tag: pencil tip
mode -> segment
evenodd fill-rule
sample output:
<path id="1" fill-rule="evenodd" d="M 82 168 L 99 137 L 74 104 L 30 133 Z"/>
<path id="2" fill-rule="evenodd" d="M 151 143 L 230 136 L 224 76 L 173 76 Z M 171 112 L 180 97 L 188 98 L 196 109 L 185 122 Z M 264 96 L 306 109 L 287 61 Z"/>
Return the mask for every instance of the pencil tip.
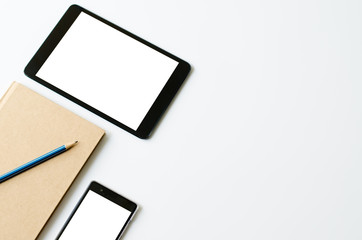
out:
<path id="1" fill-rule="evenodd" d="M 66 144 L 64 145 L 66 149 L 69 149 L 78 143 L 78 140 L 69 144 Z"/>

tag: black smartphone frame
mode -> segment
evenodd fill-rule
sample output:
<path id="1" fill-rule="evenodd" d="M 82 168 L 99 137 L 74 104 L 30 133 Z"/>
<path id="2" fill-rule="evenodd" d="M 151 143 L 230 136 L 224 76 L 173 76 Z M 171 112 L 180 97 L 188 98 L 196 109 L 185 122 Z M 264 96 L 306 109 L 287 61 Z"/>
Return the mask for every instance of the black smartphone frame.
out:
<path id="1" fill-rule="evenodd" d="M 43 85 L 83 107 L 123 129 L 136 136 L 143 139 L 149 138 L 151 133 L 182 85 L 191 69 L 190 64 L 141 38 L 114 24 L 87 10 L 77 5 L 71 5 L 52 31 L 24 69 L 25 75 Z M 153 49 L 165 55 L 179 63 L 161 91 L 151 107 L 148 111 L 138 128 L 134 130 L 121 122 L 102 112 L 101 109 L 97 109 L 91 106 L 79 99 L 58 88 L 47 81 L 36 76 L 37 73 L 75 21 L 81 12 L 86 13 L 104 23 L 140 42 Z"/>
<path id="2" fill-rule="evenodd" d="M 86 196 L 89 191 L 93 191 L 98 194 L 110 201 L 126 209 L 131 212 L 131 213 L 127 220 L 122 227 L 116 239 L 120 239 L 124 231 L 134 216 L 138 208 L 137 204 L 115 192 L 95 181 L 92 181 L 79 201 L 64 225 L 55 240 L 59 239 L 73 217 L 82 203 Z"/>

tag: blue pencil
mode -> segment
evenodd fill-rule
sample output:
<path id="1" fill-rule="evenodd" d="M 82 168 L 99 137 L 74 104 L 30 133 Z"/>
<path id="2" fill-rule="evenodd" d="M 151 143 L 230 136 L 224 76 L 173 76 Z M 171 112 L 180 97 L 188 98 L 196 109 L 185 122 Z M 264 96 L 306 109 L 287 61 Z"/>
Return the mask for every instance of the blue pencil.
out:
<path id="1" fill-rule="evenodd" d="M 6 173 L 0 176 L 0 183 L 1 183 L 21 173 L 50 159 L 66 151 L 75 145 L 79 141 L 75 141 L 75 142 L 68 144 L 66 144 L 47 153 L 37 158 Z"/>

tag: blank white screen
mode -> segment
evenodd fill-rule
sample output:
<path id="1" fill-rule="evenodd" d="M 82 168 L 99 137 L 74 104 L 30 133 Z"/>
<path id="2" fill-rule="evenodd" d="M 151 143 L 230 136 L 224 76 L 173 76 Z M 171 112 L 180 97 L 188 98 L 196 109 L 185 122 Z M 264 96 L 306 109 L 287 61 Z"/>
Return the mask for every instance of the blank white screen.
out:
<path id="1" fill-rule="evenodd" d="M 131 212 L 114 203 L 92 191 L 89 191 L 74 215 L 61 235 L 60 240 L 73 240 L 77 239 L 98 240 L 115 240 L 126 222 L 131 213 Z"/>
<path id="2" fill-rule="evenodd" d="M 160 53 L 96 19 L 85 13 L 81 13 L 35 76 L 48 82 L 133 129 L 137 129 L 167 81 L 177 66 L 178 62 Z"/>

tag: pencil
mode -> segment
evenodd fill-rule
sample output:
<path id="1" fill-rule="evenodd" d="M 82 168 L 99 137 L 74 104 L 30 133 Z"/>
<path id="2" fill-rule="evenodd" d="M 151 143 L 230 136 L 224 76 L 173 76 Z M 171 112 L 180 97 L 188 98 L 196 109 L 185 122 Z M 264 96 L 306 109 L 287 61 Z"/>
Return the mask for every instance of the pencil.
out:
<path id="1" fill-rule="evenodd" d="M 18 167 L 0 176 L 0 183 L 1 183 L 25 171 L 46 161 L 68 150 L 76 144 L 79 142 L 77 141 L 71 143 L 63 145 L 37 158 Z"/>

